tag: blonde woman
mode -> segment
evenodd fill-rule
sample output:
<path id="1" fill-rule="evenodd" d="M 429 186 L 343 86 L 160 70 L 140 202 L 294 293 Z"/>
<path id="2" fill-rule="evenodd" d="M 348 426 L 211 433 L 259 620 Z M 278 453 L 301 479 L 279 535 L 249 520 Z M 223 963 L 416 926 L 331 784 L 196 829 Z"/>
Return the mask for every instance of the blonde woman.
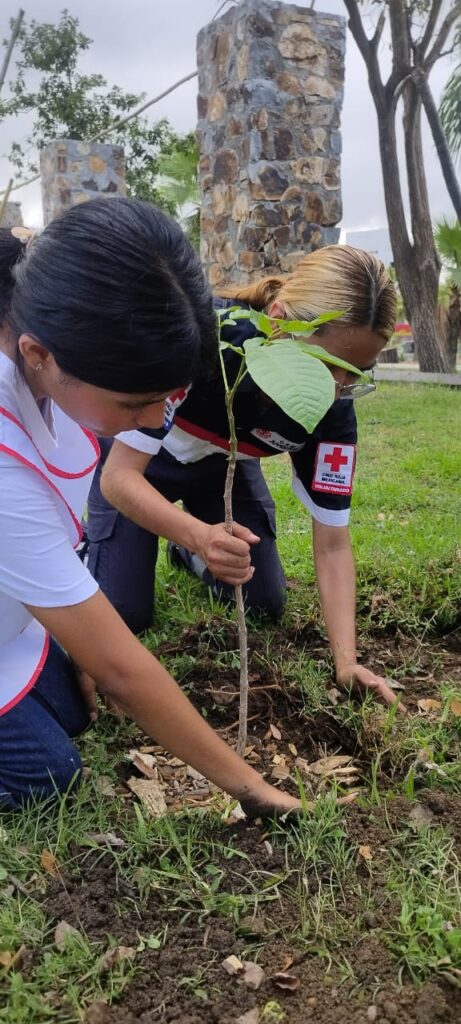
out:
<path id="1" fill-rule="evenodd" d="M 233 492 L 234 536 L 225 532 L 223 499 L 228 430 L 221 373 L 217 364 L 215 374 L 172 396 L 162 430 L 141 429 L 118 434 L 100 476 L 95 477 L 89 504 L 89 567 L 102 589 L 135 633 L 151 626 L 154 597 L 154 572 L 159 536 L 169 539 L 172 561 L 199 575 L 218 597 L 232 600 L 234 584 L 243 584 L 247 607 L 279 618 L 284 608 L 286 581 L 277 550 L 275 506 L 260 468 L 260 459 L 288 452 L 293 466 L 293 490 L 312 518 L 314 559 L 320 599 L 333 656 L 338 685 L 370 689 L 390 705 L 395 697 L 385 680 L 357 662 L 355 619 L 355 568 L 348 528 L 355 463 L 357 431 L 353 400 L 375 389 L 371 377 L 368 385 L 342 369 L 332 368 L 336 383 L 336 400 L 311 436 L 262 393 L 248 373 L 237 391 L 234 407 L 240 452 Z M 246 305 L 276 318 L 312 320 L 328 310 L 345 310 L 341 318 L 323 327 L 316 335 L 317 343 L 371 375 L 379 353 L 394 329 L 396 293 L 382 263 L 369 253 L 346 246 L 330 246 L 306 255 L 288 277 L 267 277 L 253 285 L 221 293 L 216 305 Z M 226 329 L 225 339 L 239 346 L 256 331 L 245 319 Z M 240 358 L 229 349 L 223 352 L 229 380 Z M 112 445 L 105 441 L 105 456 Z M 182 500 L 183 509 L 173 503 Z"/>

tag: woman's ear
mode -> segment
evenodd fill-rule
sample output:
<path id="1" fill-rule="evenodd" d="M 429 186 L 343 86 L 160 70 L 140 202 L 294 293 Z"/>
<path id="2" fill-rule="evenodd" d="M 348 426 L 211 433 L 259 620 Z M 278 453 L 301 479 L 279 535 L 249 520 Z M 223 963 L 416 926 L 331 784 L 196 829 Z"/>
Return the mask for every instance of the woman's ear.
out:
<path id="1" fill-rule="evenodd" d="M 286 319 L 286 314 L 284 306 L 278 300 L 274 300 L 266 310 L 267 314 L 270 318 L 277 319 Z"/>
<path id="2" fill-rule="evenodd" d="M 26 363 L 31 369 L 36 370 L 38 366 L 43 367 L 51 357 L 51 353 L 33 337 L 23 333 L 18 340 L 18 347 L 21 355 Z"/>

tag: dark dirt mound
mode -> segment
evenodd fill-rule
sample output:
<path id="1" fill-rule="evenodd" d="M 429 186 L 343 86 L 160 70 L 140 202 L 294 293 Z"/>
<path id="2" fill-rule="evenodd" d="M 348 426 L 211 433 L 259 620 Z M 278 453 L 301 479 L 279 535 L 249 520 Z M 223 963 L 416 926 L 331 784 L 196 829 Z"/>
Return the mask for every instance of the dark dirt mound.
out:
<path id="1" fill-rule="evenodd" d="M 349 806 L 342 825 L 351 847 L 369 846 L 374 853 L 372 888 L 365 913 L 357 895 L 357 882 L 366 891 L 371 879 L 367 863 L 358 857 L 350 878 L 342 882 L 338 905 L 345 932 L 334 947 L 334 960 L 328 961 L 326 943 L 311 941 L 308 951 L 300 936 L 302 909 L 287 885 L 281 897 L 261 904 L 255 912 L 258 925 L 243 929 L 238 914 L 200 911 L 181 891 L 181 886 L 140 890 L 132 870 L 119 868 L 110 852 L 73 850 L 73 873 L 51 882 L 43 907 L 53 921 L 64 920 L 85 932 L 89 940 L 138 947 L 140 936 L 165 935 L 160 948 L 137 951 L 134 975 L 116 1006 L 97 1002 L 85 1011 L 84 1024 L 238 1024 L 306 1024 L 458 1024 L 461 1020 L 461 992 L 440 975 L 416 987 L 405 975 L 398 986 L 398 966 L 386 944 L 386 935 L 400 909 L 387 889 L 385 875 L 380 877 L 380 851 L 387 851 L 394 833 L 402 843 L 412 830 L 408 820 L 415 803 L 395 796 L 382 807 Z M 353 757 L 358 773 L 369 770 L 382 733 L 366 737 L 341 719 L 337 709 L 324 707 L 310 717 L 295 682 L 287 684 L 280 666 L 297 654 L 317 661 L 325 656 L 325 644 L 316 626 L 275 632 L 269 659 L 258 651 L 258 634 L 250 633 L 250 699 L 249 760 L 273 781 L 294 790 L 296 757 L 312 761 L 337 753 Z M 220 652 L 236 648 L 235 625 L 221 622 L 186 630 L 179 646 L 196 660 L 185 681 L 192 700 L 227 740 L 235 738 L 238 713 L 238 671 L 219 658 Z M 444 681 L 461 682 L 461 667 L 455 637 L 421 641 L 395 633 L 364 639 L 361 658 L 381 674 L 397 674 L 405 687 L 405 704 L 414 709 L 419 698 L 439 696 L 438 685 Z M 219 891 L 237 896 L 246 892 L 251 871 L 283 875 L 286 866 L 284 848 L 266 842 L 266 833 L 257 824 L 223 828 L 228 841 L 249 860 L 246 869 L 239 858 L 226 859 L 216 850 L 216 866 L 223 873 Z M 434 823 L 448 827 L 461 854 L 461 797 L 451 796 L 441 790 L 421 789 L 417 798 Z M 266 978 L 256 992 L 224 971 L 222 961 L 230 955 L 260 963 Z M 314 899 L 323 870 L 302 865 L 303 886 Z M 382 755 L 380 785 L 399 777 L 386 753 Z M 294 979 L 295 991 L 286 991 L 272 980 L 273 975 L 285 969 Z M 158 651 L 167 662 L 179 649 L 165 644 Z M 132 767 L 120 766 L 120 790 Z M 172 772 L 160 763 L 159 774 Z"/>
<path id="2" fill-rule="evenodd" d="M 185 920 L 184 907 L 153 890 L 140 905 L 135 887 L 119 876 L 111 855 L 93 857 L 87 855 L 77 874 L 64 877 L 65 890 L 59 881 L 52 881 L 45 906 L 48 915 L 56 921 L 63 918 L 95 940 L 103 941 L 108 934 L 119 944 L 137 946 L 140 935 L 158 934 L 169 924 L 164 946 L 157 950 L 146 949 L 136 955 L 136 973 L 117 1006 L 94 1004 L 84 1017 L 87 1024 L 233 1024 L 244 1014 L 259 1006 L 260 1021 L 277 1021 L 271 1010 L 289 1024 L 301 1024 L 311 1020 L 317 1024 L 369 1024 L 374 1020 L 381 1024 L 457 1024 L 461 1018 L 461 993 L 440 977 L 417 988 L 407 982 L 400 990 L 396 982 L 396 965 L 382 940 L 381 933 L 394 914 L 392 903 L 384 899 L 379 907 L 380 888 L 377 884 L 375 921 L 369 913 L 361 934 L 345 951 L 348 968 L 347 973 L 334 966 L 326 974 L 326 961 L 312 952 L 305 954 L 285 940 L 284 917 L 294 926 L 295 906 L 268 903 L 257 927 L 264 930 L 265 942 L 255 954 L 255 936 L 242 935 L 238 925 L 230 918 L 207 914 L 202 920 Z M 248 852 L 253 865 L 276 871 L 283 861 L 282 850 L 269 857 L 261 841 L 261 830 L 255 827 L 238 828 L 238 848 Z M 257 958 L 267 977 L 257 992 L 224 972 L 222 961 L 232 954 L 243 959 Z M 375 845 L 389 837 L 378 814 L 373 824 L 358 808 L 352 808 L 346 824 L 350 835 L 357 842 L 365 839 Z M 236 893 L 242 882 L 233 861 L 220 860 L 218 865 L 226 874 L 222 887 Z M 284 969 L 300 983 L 295 992 L 283 991 L 270 978 Z M 396 825 L 408 811 L 405 801 L 390 806 Z M 346 885 L 344 907 L 349 902 Z"/>

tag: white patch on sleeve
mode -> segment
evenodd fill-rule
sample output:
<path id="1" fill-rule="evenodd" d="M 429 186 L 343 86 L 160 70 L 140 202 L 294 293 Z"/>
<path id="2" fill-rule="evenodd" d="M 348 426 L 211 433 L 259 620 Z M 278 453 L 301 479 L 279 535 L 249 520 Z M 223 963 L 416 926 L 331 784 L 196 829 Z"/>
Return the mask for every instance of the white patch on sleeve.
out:
<path id="1" fill-rule="evenodd" d="M 146 454 L 156 455 L 162 447 L 162 439 L 154 438 L 142 433 L 139 430 L 123 431 L 116 435 L 116 439 L 129 447 Z"/>
<path id="2" fill-rule="evenodd" d="M 322 442 L 318 444 L 312 487 L 314 491 L 324 492 L 349 496 L 352 492 L 352 486 L 355 466 L 356 452 L 356 446 L 352 444 L 343 444 L 332 442 Z"/>
<path id="3" fill-rule="evenodd" d="M 277 432 L 263 428 L 254 428 L 251 432 L 253 436 L 262 441 L 267 445 L 272 447 L 278 451 L 287 452 L 300 450 L 304 447 L 305 441 L 298 443 L 285 438 Z"/>

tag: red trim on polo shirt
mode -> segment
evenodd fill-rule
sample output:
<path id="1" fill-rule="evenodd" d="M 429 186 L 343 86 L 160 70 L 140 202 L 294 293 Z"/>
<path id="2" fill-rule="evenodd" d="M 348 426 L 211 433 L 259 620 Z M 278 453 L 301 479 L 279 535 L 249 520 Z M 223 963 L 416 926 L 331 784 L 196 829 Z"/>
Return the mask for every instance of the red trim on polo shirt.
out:
<path id="1" fill-rule="evenodd" d="M 68 511 L 72 521 L 76 529 L 78 538 L 76 542 L 73 546 L 76 548 L 81 541 L 83 536 L 82 525 L 75 515 L 73 511 L 55 484 L 34 464 L 14 450 L 5 445 L 0 443 L 0 450 L 17 459 L 20 463 L 36 472 L 53 490 L 60 498 Z"/>
<path id="2" fill-rule="evenodd" d="M 19 427 L 31 442 L 47 469 L 56 476 L 66 479 L 78 479 L 88 474 L 98 463 L 100 456 L 100 447 L 96 438 L 90 431 L 85 428 L 81 427 L 80 428 L 91 444 L 94 450 L 96 458 L 89 466 L 77 473 L 72 473 L 60 469 L 46 460 L 34 442 L 33 438 L 21 422 L 9 410 L 0 405 L 0 413 Z"/>
<path id="3" fill-rule="evenodd" d="M 0 716 L 1 716 L 10 710 L 23 699 L 24 696 L 32 689 L 43 669 L 49 652 L 50 637 L 48 632 L 46 630 L 43 648 L 37 665 L 32 675 L 26 684 L 19 693 L 14 696 L 4 707 L 0 708 Z"/>

